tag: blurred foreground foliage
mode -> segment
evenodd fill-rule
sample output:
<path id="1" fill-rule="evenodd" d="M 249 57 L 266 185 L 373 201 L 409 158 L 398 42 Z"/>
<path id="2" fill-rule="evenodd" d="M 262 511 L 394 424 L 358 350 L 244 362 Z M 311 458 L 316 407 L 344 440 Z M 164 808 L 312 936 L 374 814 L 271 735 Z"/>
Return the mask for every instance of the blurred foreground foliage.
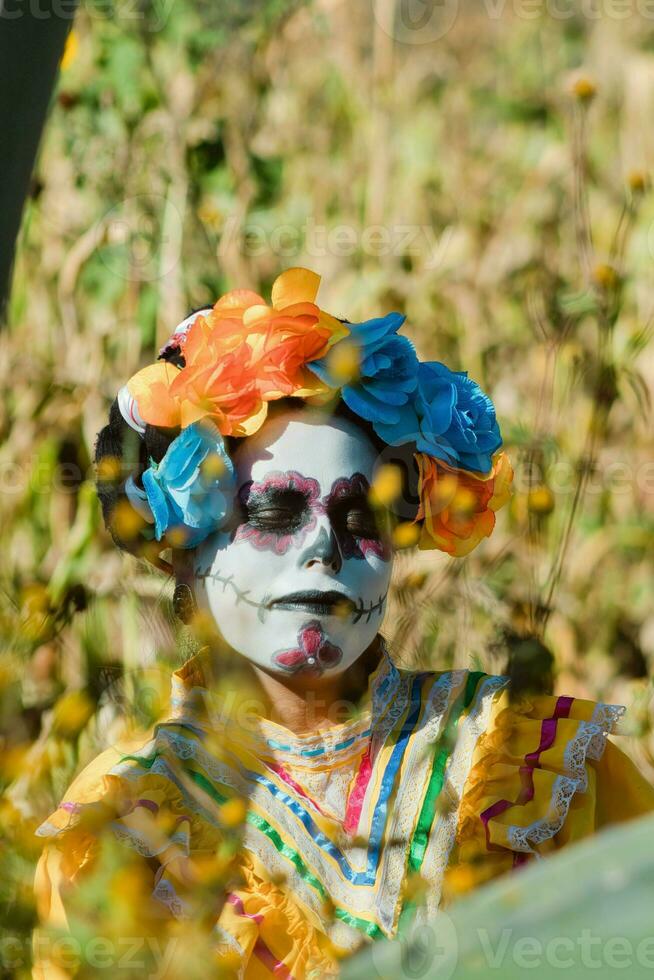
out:
<path id="1" fill-rule="evenodd" d="M 531 973 L 541 980 L 556 980 L 564 970 L 574 977 L 591 975 L 601 980 L 613 980 L 621 970 L 633 980 L 650 976 L 654 960 L 654 940 L 651 934 L 650 898 L 654 884 L 654 861 L 649 843 L 654 829 L 654 819 L 650 816 L 600 834 L 569 850 L 484 888 L 431 920 L 428 926 L 417 926 L 398 943 L 377 943 L 344 966 L 343 980 L 365 980 L 369 977 L 419 977 L 423 980 L 469 980 L 496 975 L 505 980 L 520 980 Z"/>
<path id="2" fill-rule="evenodd" d="M 646 773 L 654 770 L 650 676 L 654 659 L 654 463 L 652 455 L 654 196 L 649 192 L 654 145 L 654 22 L 634 12 L 627 18 L 522 16 L 516 6 L 493 16 L 482 6 L 464 11 L 434 40 L 402 25 L 400 3 L 348 4 L 341 0 L 198 3 L 182 0 L 139 5 L 86 5 L 67 49 L 23 224 L 0 366 L 6 396 L 0 404 L 3 560 L 0 576 L 0 705 L 1 757 L 0 902 L 7 935 L 19 938 L 27 971 L 29 933 L 34 917 L 30 878 L 39 847 L 32 834 L 82 763 L 127 730 L 144 729 L 163 711 L 170 668 L 180 660 L 179 640 L 169 609 L 171 582 L 116 550 L 102 526 L 92 483 L 92 445 L 118 387 L 150 360 L 180 318 L 235 285 L 266 291 L 282 267 L 305 264 L 322 274 L 321 306 L 354 320 L 397 309 L 404 312 L 420 354 L 468 371 L 493 395 L 516 472 L 514 501 L 491 539 L 463 563 L 439 555 L 406 553 L 398 564 L 391 645 L 403 664 L 510 670 L 521 686 L 537 685 L 627 705 L 631 752 Z"/>

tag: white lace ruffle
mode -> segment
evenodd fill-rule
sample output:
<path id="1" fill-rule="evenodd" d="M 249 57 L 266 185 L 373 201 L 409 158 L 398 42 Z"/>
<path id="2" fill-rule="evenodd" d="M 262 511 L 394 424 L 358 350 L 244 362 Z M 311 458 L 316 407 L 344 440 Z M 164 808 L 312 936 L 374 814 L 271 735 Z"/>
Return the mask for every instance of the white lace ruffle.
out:
<path id="1" fill-rule="evenodd" d="M 165 906 L 172 915 L 178 919 L 186 919 L 190 917 L 190 912 L 188 904 L 179 897 L 172 884 L 168 879 L 160 878 L 157 882 L 152 892 L 153 897 L 160 903 Z"/>
<path id="2" fill-rule="evenodd" d="M 599 703 L 595 708 L 591 721 L 578 723 L 577 733 L 566 747 L 563 760 L 564 773 L 558 776 L 554 781 L 548 814 L 525 827 L 511 825 L 507 831 L 507 839 L 512 849 L 539 856 L 535 848 L 546 840 L 553 838 L 563 827 L 569 811 L 572 800 L 576 793 L 585 793 L 588 788 L 588 760 L 597 761 L 601 758 L 605 749 L 607 738 L 625 711 L 624 706 Z"/>
<path id="3" fill-rule="evenodd" d="M 591 722 L 600 728 L 601 732 L 593 736 L 588 747 L 587 757 L 595 761 L 599 761 L 605 749 L 607 736 L 615 731 L 616 726 L 626 711 L 626 706 L 598 703 L 594 711 Z"/>
<path id="4" fill-rule="evenodd" d="M 428 913 L 435 914 L 440 904 L 443 878 L 455 840 L 459 816 L 459 810 L 464 788 L 470 769 L 472 757 L 480 737 L 487 729 L 495 696 L 508 685 L 508 677 L 491 675 L 481 682 L 473 703 L 470 707 L 466 718 L 460 723 L 454 748 L 447 763 L 444 775 L 441 812 L 431 832 L 422 872 L 430 887 L 426 896 L 425 907 Z"/>
<path id="5" fill-rule="evenodd" d="M 579 786 L 579 780 L 565 776 L 558 776 L 554 782 L 550 807 L 547 815 L 524 828 L 513 825 L 507 830 L 507 838 L 512 849 L 521 852 L 532 853 L 539 857 L 534 847 L 555 836 L 563 826 L 568 813 L 571 801 Z"/>

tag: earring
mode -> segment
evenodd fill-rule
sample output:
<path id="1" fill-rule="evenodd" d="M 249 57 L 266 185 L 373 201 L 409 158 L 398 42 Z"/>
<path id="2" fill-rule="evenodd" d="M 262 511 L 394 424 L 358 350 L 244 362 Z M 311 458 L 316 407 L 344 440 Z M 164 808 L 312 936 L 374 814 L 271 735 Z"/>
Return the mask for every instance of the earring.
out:
<path id="1" fill-rule="evenodd" d="M 174 590 L 172 604 L 175 615 L 186 625 L 191 622 L 197 610 L 197 606 L 193 592 L 188 583 L 183 582 L 177 584 Z"/>

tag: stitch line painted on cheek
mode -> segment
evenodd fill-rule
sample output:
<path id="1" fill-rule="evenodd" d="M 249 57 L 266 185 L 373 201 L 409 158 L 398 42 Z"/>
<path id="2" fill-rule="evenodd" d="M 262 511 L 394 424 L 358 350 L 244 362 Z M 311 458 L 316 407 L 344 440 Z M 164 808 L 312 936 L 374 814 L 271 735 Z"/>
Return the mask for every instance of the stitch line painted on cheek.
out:
<path id="1" fill-rule="evenodd" d="M 212 580 L 223 585 L 223 592 L 229 587 L 236 596 L 236 604 L 243 603 L 259 610 L 259 618 L 262 623 L 265 619 L 265 614 L 270 612 L 269 605 L 271 595 L 265 595 L 260 602 L 249 598 L 251 590 L 243 590 L 235 583 L 233 574 L 228 576 L 222 576 L 217 572 L 211 572 L 209 568 L 196 573 L 196 579 L 201 580 Z M 376 602 L 366 603 L 362 597 L 358 597 L 351 614 L 353 624 L 359 623 L 365 616 L 365 621 L 369 622 L 374 613 L 381 615 L 383 611 L 388 594 L 388 589 L 384 594 L 379 596 Z"/>
<path id="2" fill-rule="evenodd" d="M 217 573 L 212 573 L 208 567 L 206 570 L 198 570 L 196 577 L 199 581 L 213 580 L 223 585 L 223 593 L 229 587 L 236 596 L 236 604 L 243 603 L 258 610 L 258 617 L 261 622 L 265 622 L 265 614 L 268 610 L 268 606 L 269 596 L 265 596 L 262 601 L 257 601 L 249 598 L 250 590 L 242 590 L 235 584 L 233 574 L 226 576 L 221 576 Z"/>

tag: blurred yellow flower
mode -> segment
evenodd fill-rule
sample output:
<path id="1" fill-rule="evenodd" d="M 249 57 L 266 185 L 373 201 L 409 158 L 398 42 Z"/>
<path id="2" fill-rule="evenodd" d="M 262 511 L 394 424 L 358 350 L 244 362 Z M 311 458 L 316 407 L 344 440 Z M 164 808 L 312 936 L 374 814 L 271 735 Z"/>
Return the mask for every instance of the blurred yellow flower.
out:
<path id="1" fill-rule="evenodd" d="M 77 32 L 73 28 L 70 32 L 67 39 L 60 65 L 61 71 L 67 71 L 77 56 L 79 48 L 79 37 Z"/>
<path id="2" fill-rule="evenodd" d="M 394 464 L 383 464 L 378 470 L 374 478 L 369 494 L 370 503 L 374 506 L 388 507 L 399 498 L 402 488 L 402 476 L 400 468 Z"/>
<path id="3" fill-rule="evenodd" d="M 541 515 L 548 515 L 554 510 L 555 502 L 554 494 L 549 487 L 544 485 L 536 487 L 529 491 L 527 498 L 527 505 L 530 512 Z"/>
<path id="4" fill-rule="evenodd" d="M 97 477 L 99 481 L 108 482 L 116 482 L 120 480 L 122 472 L 122 464 L 119 457 L 109 455 L 102 458 L 97 465 Z"/>
<path id="5" fill-rule="evenodd" d="M 53 731 L 65 737 L 72 738 L 78 735 L 93 714 L 94 706 L 90 698 L 82 691 L 72 691 L 62 696 L 54 707 L 53 722 Z"/>
<path id="6" fill-rule="evenodd" d="M 220 809 L 220 814 L 221 820 L 224 826 L 231 828 L 237 827 L 244 822 L 246 814 L 246 806 L 243 800 L 238 798 L 234 798 L 222 805 Z"/>
<path id="7" fill-rule="evenodd" d="M 630 189 L 634 194 L 643 194 L 649 187 L 649 183 L 650 183 L 648 174 L 643 171 L 635 170 L 628 173 L 627 182 Z"/>
<path id="8" fill-rule="evenodd" d="M 404 522 L 397 525 L 393 531 L 393 545 L 398 550 L 410 548 L 417 544 L 420 537 L 421 530 L 418 524 L 408 522 Z"/>
<path id="9" fill-rule="evenodd" d="M 114 510 L 113 525 L 120 538 L 127 541 L 136 538 L 146 523 L 143 517 L 132 506 L 127 499 L 118 501 Z"/>
<path id="10" fill-rule="evenodd" d="M 332 348 L 325 357 L 328 371 L 335 382 L 341 386 L 356 381 L 360 375 L 361 347 L 346 338 Z"/>
<path id="11" fill-rule="evenodd" d="M 594 278 L 598 285 L 604 289 L 614 289 L 618 282 L 618 273 L 614 267 L 605 263 L 600 263 L 595 267 L 594 274 Z"/>
<path id="12" fill-rule="evenodd" d="M 592 100 L 596 94 L 597 89 L 593 80 L 585 76 L 581 76 L 574 81 L 572 87 L 572 93 L 579 101 L 588 102 Z"/>

